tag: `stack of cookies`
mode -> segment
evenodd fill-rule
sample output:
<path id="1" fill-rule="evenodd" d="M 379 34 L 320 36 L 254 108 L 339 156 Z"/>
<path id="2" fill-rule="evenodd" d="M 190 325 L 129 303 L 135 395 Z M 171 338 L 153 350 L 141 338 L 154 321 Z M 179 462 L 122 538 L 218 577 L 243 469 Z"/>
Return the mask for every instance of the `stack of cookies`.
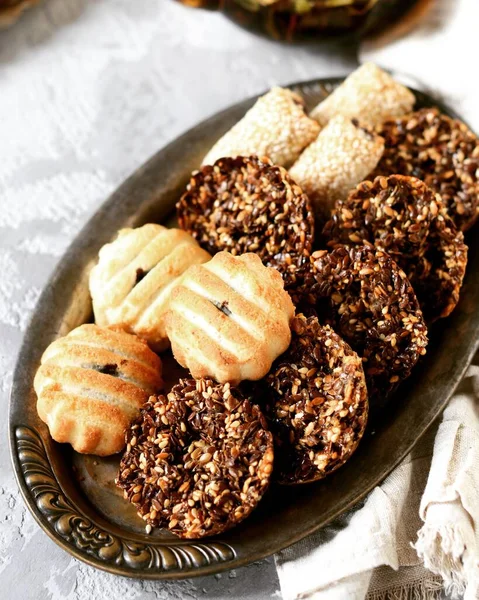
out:
<path id="1" fill-rule="evenodd" d="M 288 486 L 316 481 L 332 473 L 351 458 L 365 431 L 369 410 L 378 410 L 426 352 L 429 324 L 450 314 L 457 304 L 467 261 L 463 232 L 472 226 L 479 212 L 479 141 L 463 124 L 430 109 L 413 112 L 414 95 L 373 64 L 358 69 L 308 116 L 301 98 L 288 90 L 273 88 L 209 151 L 200 169 L 195 171 L 177 204 L 178 230 L 155 224 L 120 231 L 116 239 L 102 248 L 89 280 L 96 324 L 82 325 L 47 348 L 35 380 L 39 414 L 55 440 L 70 443 L 76 451 L 103 456 L 123 451 L 116 483 L 146 523 L 147 532 L 158 526 L 186 539 L 219 534 L 248 517 L 273 481 Z M 164 391 L 161 361 L 169 349 L 186 374 Z"/>

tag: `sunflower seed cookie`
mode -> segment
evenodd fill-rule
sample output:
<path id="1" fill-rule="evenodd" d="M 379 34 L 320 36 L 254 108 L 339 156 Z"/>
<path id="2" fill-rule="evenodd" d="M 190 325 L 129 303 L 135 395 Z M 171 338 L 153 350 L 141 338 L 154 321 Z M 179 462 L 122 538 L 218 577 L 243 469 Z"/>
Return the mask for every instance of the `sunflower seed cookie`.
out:
<path id="1" fill-rule="evenodd" d="M 398 384 L 408 377 L 420 357 L 426 353 L 427 339 L 427 328 L 414 291 L 406 275 L 391 258 L 388 254 L 369 245 L 359 246 L 339 246 L 331 252 L 319 251 L 312 254 L 312 267 L 307 285 L 316 300 L 317 311 L 323 321 L 330 325 L 362 358 L 370 400 L 381 401 L 397 388 Z"/>
<path id="2" fill-rule="evenodd" d="M 277 359 L 264 381 L 258 400 L 265 407 L 264 411 L 275 440 L 276 469 L 280 483 L 288 484 L 305 483 L 323 478 L 337 469 L 348 460 L 357 447 L 365 429 L 368 413 L 368 401 L 366 385 L 361 358 L 328 326 L 321 326 L 316 317 L 307 318 L 302 313 L 294 318 L 292 325 L 292 342 L 287 351 Z"/>
<path id="3" fill-rule="evenodd" d="M 147 532 L 153 527 L 164 527 L 181 538 L 200 538 L 221 533 L 245 519 L 257 505 L 267 488 L 273 468 L 273 440 L 260 409 L 243 398 L 240 391 L 225 384 L 218 384 L 210 380 L 184 379 L 174 386 L 168 396 L 152 397 L 141 410 L 141 416 L 127 432 L 127 449 L 121 462 L 116 484 L 124 490 L 124 496 L 137 507 L 139 516 L 147 522 Z"/>
<path id="4" fill-rule="evenodd" d="M 368 242 L 387 252 L 406 273 L 415 291 L 427 321 L 431 322 L 439 318 L 448 316 L 457 304 L 467 262 L 467 251 L 462 232 L 458 231 L 449 217 L 439 195 L 435 193 L 419 179 L 398 175 L 378 177 L 373 181 L 364 181 L 351 192 L 346 200 L 337 202 L 330 220 L 325 226 L 323 234 L 331 248 L 339 244 L 362 244 Z"/>
<path id="5" fill-rule="evenodd" d="M 217 161 L 214 166 L 206 166 L 193 174 L 187 189 L 177 205 L 178 222 L 180 226 L 191 234 L 203 248 L 212 254 L 225 249 L 235 255 L 251 252 L 257 253 L 264 265 L 276 268 L 283 276 L 286 290 L 293 295 L 297 285 L 297 273 L 309 259 L 314 235 L 314 218 L 311 204 L 308 198 L 282 167 L 274 166 L 267 158 L 241 157 L 223 158 Z"/>
<path id="6" fill-rule="evenodd" d="M 384 122 L 377 130 L 385 140 L 385 151 L 377 167 L 368 179 L 378 175 L 402 174 L 419 178 L 440 195 L 449 215 L 458 229 L 465 231 L 472 227 L 479 215 L 479 138 L 461 121 L 450 118 L 434 108 L 425 108 L 402 117 Z"/>

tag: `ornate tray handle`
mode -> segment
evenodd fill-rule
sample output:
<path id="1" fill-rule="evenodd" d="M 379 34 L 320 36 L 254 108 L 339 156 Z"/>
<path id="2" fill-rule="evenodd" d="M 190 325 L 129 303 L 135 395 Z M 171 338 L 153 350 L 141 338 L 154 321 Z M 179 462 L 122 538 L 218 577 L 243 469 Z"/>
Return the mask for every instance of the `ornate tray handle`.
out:
<path id="1" fill-rule="evenodd" d="M 77 550 L 74 554 L 81 558 L 82 554 L 89 562 L 93 561 L 101 567 L 103 563 L 141 572 L 153 571 L 191 570 L 233 560 L 236 556 L 234 549 L 229 544 L 214 542 L 185 544 L 172 542 L 141 543 L 118 537 L 98 527 L 79 511 L 64 495 L 51 467 L 41 438 L 37 432 L 27 426 L 20 426 L 15 429 L 16 448 L 22 472 L 28 492 L 37 508 L 48 521 L 52 534 Z"/>

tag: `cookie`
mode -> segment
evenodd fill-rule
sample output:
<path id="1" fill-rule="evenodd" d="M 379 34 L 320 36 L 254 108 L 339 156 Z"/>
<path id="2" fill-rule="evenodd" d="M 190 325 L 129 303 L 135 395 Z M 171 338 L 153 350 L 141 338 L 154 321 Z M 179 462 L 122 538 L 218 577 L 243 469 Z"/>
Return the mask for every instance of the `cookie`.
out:
<path id="1" fill-rule="evenodd" d="M 311 117 L 317 120 L 324 127 L 332 118 L 338 115 L 348 118 L 356 118 L 363 122 L 372 126 L 379 124 L 389 117 L 398 117 L 411 111 L 415 103 L 415 96 L 410 90 L 396 81 L 386 72 L 373 63 L 365 63 L 348 76 L 327 98 L 319 103 L 311 112 Z"/>
<path id="2" fill-rule="evenodd" d="M 392 175 L 388 177 L 377 177 L 374 182 L 364 181 L 351 192 L 346 200 L 337 202 L 330 221 L 324 226 L 323 235 L 331 248 L 339 244 L 362 244 L 368 242 L 387 252 L 406 273 L 415 291 L 427 322 L 448 316 L 457 304 L 467 262 L 467 251 L 462 232 L 458 231 L 449 217 L 439 196 L 418 179 L 399 175 Z"/>
<path id="3" fill-rule="evenodd" d="M 378 127 L 378 132 L 385 140 L 385 148 L 383 156 L 377 167 L 367 179 L 380 175 L 400 174 L 417 177 L 422 180 L 436 192 L 440 194 L 449 215 L 458 229 L 465 231 L 472 227 L 479 215 L 479 139 L 461 121 L 448 117 L 435 108 L 426 108 L 394 120 L 388 120 Z"/>
<path id="4" fill-rule="evenodd" d="M 189 232 L 205 250 L 212 254 L 225 249 L 236 256 L 249 252 L 257 253 L 264 264 L 279 270 L 285 281 L 287 291 L 296 289 L 296 272 L 309 259 L 314 235 L 314 219 L 311 205 L 307 197 L 282 167 L 273 166 L 266 158 L 251 157 L 222 158 L 212 166 L 206 166 L 193 174 L 187 189 L 177 205 L 178 221 L 181 228 Z"/>
<path id="5" fill-rule="evenodd" d="M 311 294 L 316 298 L 318 313 L 323 321 L 331 326 L 362 358 L 370 400 L 381 401 L 397 388 L 398 384 L 407 378 L 420 357 L 425 354 L 428 340 L 425 322 L 414 291 L 406 275 L 386 252 L 366 246 L 339 246 L 330 252 L 324 250 L 313 253 L 311 274 L 307 283 Z"/>
<path id="6" fill-rule="evenodd" d="M 253 155 L 267 156 L 274 164 L 286 167 L 290 166 L 296 159 L 304 148 L 315 139 L 319 132 L 320 128 L 317 122 L 306 115 L 302 98 L 290 90 L 274 86 L 268 93 L 258 99 L 254 105 L 238 123 L 221 138 L 217 142 L 204 158 L 202 165 L 211 165 L 220 158 Z"/>
<path id="7" fill-rule="evenodd" d="M 275 269 L 265 267 L 256 254 L 249 253 L 236 257 L 226 252 L 220 252 L 208 263 L 190 268 L 172 292 L 166 320 L 166 328 L 176 360 L 196 378 L 209 377 L 221 383 L 237 384 L 243 380 L 256 380 L 262 378 L 269 370 L 274 359 L 285 351 L 291 340 L 290 322 L 294 315 L 294 309 L 290 296 L 284 291 L 282 278 Z"/>
<path id="8" fill-rule="evenodd" d="M 316 317 L 308 318 L 301 314 L 295 317 L 292 324 L 292 342 L 287 351 L 276 360 L 262 387 L 261 402 L 266 404 L 264 412 L 275 440 L 275 459 L 277 475 L 280 483 L 287 484 L 307 483 L 323 478 L 337 469 L 347 461 L 357 447 L 365 429 L 368 413 L 368 401 L 366 385 L 361 358 L 328 326 L 321 326 Z"/>
<path id="9" fill-rule="evenodd" d="M 141 410 L 141 416 L 127 433 L 127 449 L 121 461 L 117 485 L 124 490 L 124 496 L 137 507 L 139 516 L 147 522 L 147 532 L 153 527 L 162 527 L 183 538 L 198 538 L 219 534 L 239 523 L 251 513 L 267 489 L 273 467 L 273 440 L 260 409 L 243 398 L 239 390 L 208 380 L 183 379 L 175 386 L 168 395 L 150 399 Z"/>
<path id="10" fill-rule="evenodd" d="M 313 143 L 308 146 L 290 169 L 290 175 L 303 190 L 311 200 L 317 220 L 322 223 L 329 218 L 331 210 L 338 199 L 345 198 L 350 190 L 361 181 L 374 169 L 381 157 L 384 149 L 384 143 L 383 139 L 370 130 L 360 125 L 358 121 L 349 119 L 339 115 L 332 118 Z"/>
<path id="11" fill-rule="evenodd" d="M 86 324 L 75 329 L 66 336 L 55 340 L 45 351 L 34 380 L 34 388 L 38 398 L 37 409 L 39 416 L 47 425 L 54 440 L 61 443 L 70 443 L 77 452 L 105 456 L 119 452 L 125 445 L 124 433 L 131 422 L 138 417 L 140 408 L 150 395 L 159 391 L 162 386 L 161 372 L 162 364 L 158 356 L 150 350 L 145 342 L 123 331 L 100 327 L 93 324 Z"/>
<path id="12" fill-rule="evenodd" d="M 134 333 L 147 340 L 152 348 L 157 351 L 164 350 L 169 344 L 166 334 L 164 320 L 171 291 L 179 278 L 189 266 L 205 262 L 212 258 L 185 232 L 178 229 L 171 229 L 155 224 L 148 224 L 135 229 L 121 229 L 116 240 L 100 249 L 98 263 L 92 270 L 90 276 L 90 287 L 96 323 L 100 325 L 121 325 L 126 331 Z"/>

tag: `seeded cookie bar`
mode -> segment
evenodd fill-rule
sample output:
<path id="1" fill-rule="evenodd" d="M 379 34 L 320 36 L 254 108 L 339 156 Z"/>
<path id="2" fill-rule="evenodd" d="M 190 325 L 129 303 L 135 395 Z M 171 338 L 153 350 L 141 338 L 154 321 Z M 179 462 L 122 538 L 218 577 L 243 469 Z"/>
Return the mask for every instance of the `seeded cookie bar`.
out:
<path id="1" fill-rule="evenodd" d="M 385 148 L 383 156 L 377 167 L 368 178 L 378 175 L 400 174 L 414 176 L 422 180 L 436 192 L 440 194 L 449 215 L 460 230 L 465 231 L 473 225 L 479 214 L 479 139 L 461 121 L 450 118 L 434 108 L 426 108 L 400 118 L 384 122 L 377 131 L 385 140 Z"/>
<path id="2" fill-rule="evenodd" d="M 398 386 L 399 382 L 407 378 L 420 357 L 425 354 L 427 343 L 427 329 L 414 291 L 406 275 L 388 254 L 371 246 L 339 246 L 330 252 L 324 250 L 313 253 L 311 272 L 306 282 L 312 296 L 316 297 L 318 314 L 362 357 L 370 400 L 382 400 Z"/>
<path id="3" fill-rule="evenodd" d="M 265 414 L 275 439 L 278 480 L 285 484 L 304 483 L 320 479 L 336 470 L 352 455 L 362 437 L 366 424 L 368 412 L 367 392 L 361 358 L 328 326 L 321 326 L 316 317 L 308 318 L 301 314 L 295 317 L 292 324 L 292 341 L 290 347 L 275 363 L 266 378 L 261 400 L 265 403 Z"/>
<path id="4" fill-rule="evenodd" d="M 218 141 L 203 159 L 203 165 L 213 164 L 218 158 L 255 155 L 266 156 L 275 164 L 287 167 L 293 163 L 304 148 L 314 140 L 319 132 L 320 128 L 317 122 L 306 115 L 302 98 L 291 90 L 278 87 L 273 87 L 268 93 L 258 99 L 254 105 L 239 122 Z"/>
<path id="5" fill-rule="evenodd" d="M 359 125 L 358 121 L 339 116 L 335 116 L 322 131 L 314 142 L 308 146 L 290 170 L 290 175 L 308 196 L 311 200 L 316 217 L 321 224 L 329 218 L 331 210 L 338 199 L 345 198 L 350 190 L 368 175 L 383 155 L 384 141 L 378 135 L 366 128 Z"/>
<path id="6" fill-rule="evenodd" d="M 382 123 L 387 118 L 400 116 L 411 111 L 415 102 L 415 98 L 412 92 L 395 80 L 386 72 L 373 63 L 368 62 L 362 65 L 347 77 L 343 83 L 339 86 L 324 100 L 317 105 L 311 112 L 311 116 L 317 120 L 323 126 L 335 116 L 340 115 L 349 118 L 356 118 L 372 126 Z"/>
<path id="7" fill-rule="evenodd" d="M 154 527 L 162 527 L 183 538 L 198 538 L 215 535 L 232 527 L 248 516 L 258 503 L 268 486 L 273 466 L 273 440 L 260 409 L 243 398 L 239 390 L 208 380 L 183 379 L 165 396 L 151 397 L 141 410 L 141 416 L 126 433 L 127 449 L 121 461 L 117 485 L 124 490 L 124 496 L 137 507 L 139 516 L 147 522 L 147 533 Z"/>
<path id="8" fill-rule="evenodd" d="M 448 316 L 457 304 L 467 262 L 467 248 L 464 243 L 463 234 L 457 230 L 444 207 L 439 195 L 435 193 L 419 179 L 398 175 L 388 177 L 377 177 L 374 182 L 365 181 L 358 185 L 344 201 L 338 201 L 330 219 L 322 232 L 331 248 L 339 244 L 362 244 L 369 242 L 388 253 L 406 273 L 415 291 L 427 321 L 433 321 L 438 318 Z"/>
<path id="9" fill-rule="evenodd" d="M 264 265 L 277 268 L 283 276 L 287 292 L 297 288 L 296 273 L 309 258 L 314 236 L 314 219 L 311 205 L 307 197 L 282 167 L 273 166 L 267 158 L 249 157 L 222 158 L 212 166 L 206 166 L 193 174 L 186 190 L 177 205 L 178 220 L 181 228 L 189 232 L 203 248 L 212 254 L 225 250 L 236 256 L 248 252 L 254 252 L 260 257 Z"/>

